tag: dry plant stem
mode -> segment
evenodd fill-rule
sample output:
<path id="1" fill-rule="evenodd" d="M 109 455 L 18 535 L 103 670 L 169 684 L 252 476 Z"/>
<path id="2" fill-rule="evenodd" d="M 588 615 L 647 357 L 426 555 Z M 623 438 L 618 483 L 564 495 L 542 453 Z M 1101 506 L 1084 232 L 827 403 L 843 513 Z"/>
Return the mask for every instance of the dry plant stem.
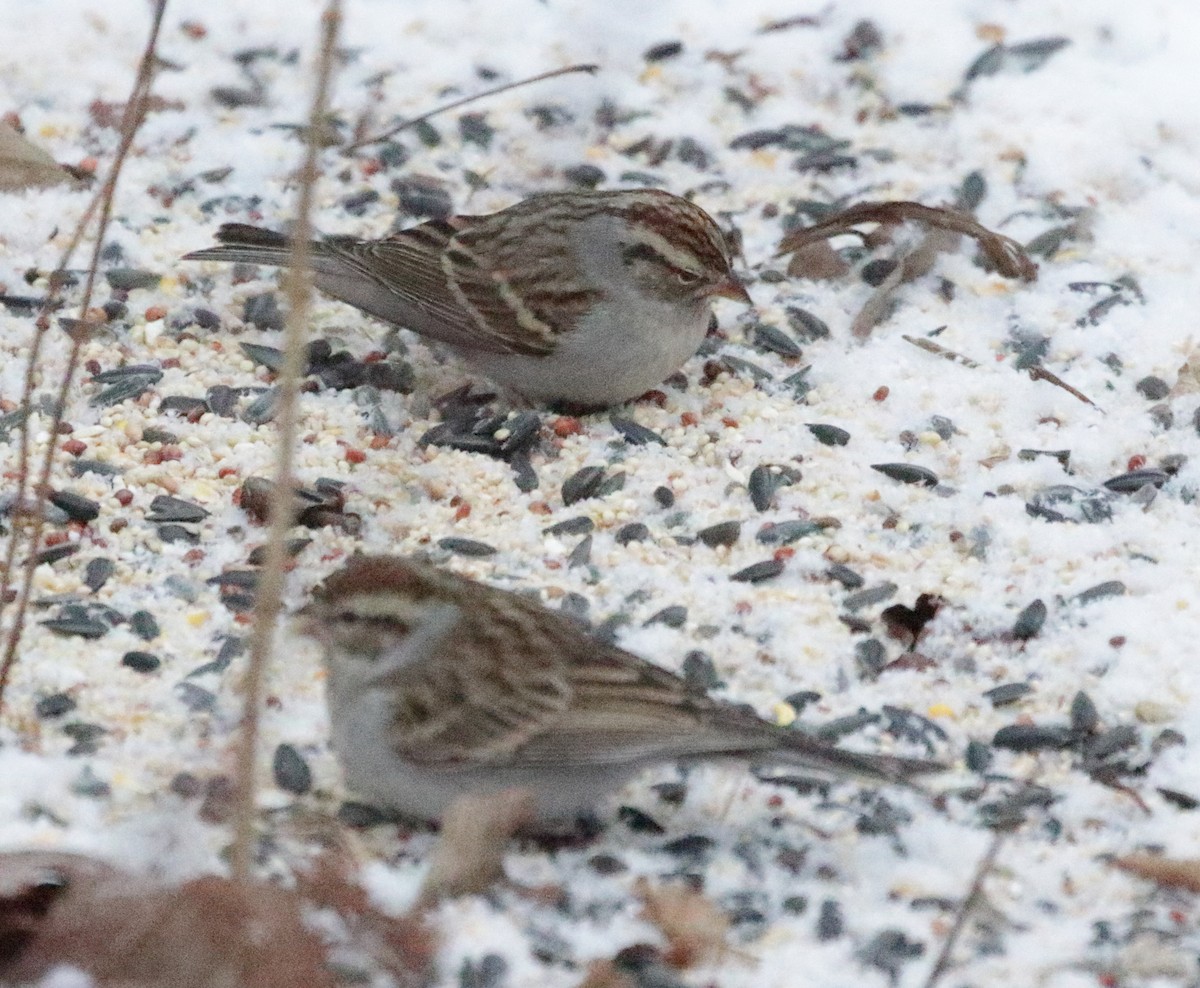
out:
<path id="1" fill-rule="evenodd" d="M 90 306 L 106 231 L 110 219 L 117 181 L 138 129 L 144 118 L 155 65 L 157 43 L 167 0 L 158 0 L 154 9 L 150 31 L 121 121 L 121 140 L 105 183 L 97 197 L 85 212 L 64 257 L 62 268 L 81 239 L 83 232 L 99 204 L 100 214 L 80 308 L 80 323 L 86 327 L 86 314 Z M 44 522 L 44 513 L 49 491 L 49 480 L 58 446 L 58 436 L 69 394 L 87 335 L 85 327 L 73 333 L 67 366 L 60 383 L 50 425 L 47 445 L 33 492 L 33 513 L 24 542 L 28 549 L 11 628 L 0 665 L 0 713 L 3 709 L 4 695 L 21 639 Z M 30 354 L 25 383 L 24 404 L 31 414 L 36 362 L 46 333 L 41 317 L 48 321 L 53 289 L 41 316 Z M 18 468 L 18 511 L 25 501 L 28 472 L 30 419 L 27 415 L 22 430 Z M 7 588 L 19 545 L 18 526 L 14 524 L 7 551 L 0 589 Z"/>
<path id="2" fill-rule="evenodd" d="M 955 916 L 954 921 L 925 983 L 923 988 L 934 988 L 950 966 L 953 952 L 969 917 L 983 892 L 984 883 L 994 868 L 999 853 L 1008 835 L 1005 831 L 997 831 L 976 870 L 967 893 L 962 900 Z"/>
<path id="3" fill-rule="evenodd" d="M 417 125 L 443 113 L 485 98 L 527 85 L 568 74 L 583 72 L 593 74 L 600 68 L 596 64 L 580 64 L 546 72 L 524 79 L 492 88 L 476 94 L 455 100 L 419 116 L 402 122 L 384 133 L 356 141 L 346 146 L 343 150 L 347 155 L 368 145 L 387 140 L 404 130 Z"/>
<path id="4" fill-rule="evenodd" d="M 1101 410 L 1094 402 L 1084 394 L 1064 381 L 1057 375 L 1043 368 L 1035 366 L 1028 369 L 1029 377 L 1035 381 L 1044 380 L 1061 388 L 1081 401 Z"/>
<path id="5" fill-rule="evenodd" d="M 903 340 L 925 351 L 953 362 L 957 362 L 968 368 L 977 368 L 981 365 L 974 360 L 962 354 L 944 347 L 932 340 L 908 335 L 902 335 Z"/>
<path id="6" fill-rule="evenodd" d="M 273 642 L 274 626 L 282 600 L 287 534 L 292 518 L 294 444 L 297 427 L 297 392 L 306 357 L 306 334 L 312 293 L 309 242 L 312 235 L 311 217 L 320 149 L 318 142 L 309 141 L 300 173 L 297 215 L 293 232 L 291 265 L 285 282 L 289 308 L 284 340 L 284 358 L 278 381 L 278 440 L 275 485 L 269 511 L 270 524 L 265 559 L 256 594 L 247 672 L 243 687 L 244 710 L 237 750 L 235 833 L 232 851 L 232 875 L 238 881 L 249 886 L 256 815 L 255 771 L 264 673 Z M 324 117 L 338 34 L 342 17 L 340 0 L 330 0 L 322 15 L 315 88 L 310 119 L 313 134 Z"/>

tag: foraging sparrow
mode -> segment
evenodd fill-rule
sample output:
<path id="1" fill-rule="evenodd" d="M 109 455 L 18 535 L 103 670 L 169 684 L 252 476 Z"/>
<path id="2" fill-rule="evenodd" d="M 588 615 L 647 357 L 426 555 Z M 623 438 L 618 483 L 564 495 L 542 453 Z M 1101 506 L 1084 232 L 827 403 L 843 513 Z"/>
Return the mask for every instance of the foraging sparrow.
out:
<path id="1" fill-rule="evenodd" d="M 411 817 L 437 821 L 457 796 L 521 788 L 533 792 L 539 822 L 575 819 L 647 765 L 672 760 L 735 758 L 761 763 L 789 764 L 829 776 L 857 776 L 876 781 L 901 781 L 914 774 L 943 767 L 932 762 L 847 752 L 797 731 L 776 727 L 742 708 L 709 698 L 674 675 L 614 646 L 596 640 L 574 622 L 521 595 L 491 587 L 409 558 L 361 555 L 329 578 L 302 612 L 304 630 L 325 646 L 332 741 L 350 788 L 367 799 Z"/>
<path id="2" fill-rule="evenodd" d="M 632 399 L 657 386 L 697 350 L 708 331 L 711 300 L 717 295 L 750 304 L 745 288 L 732 273 L 729 247 L 713 219 L 693 203 L 659 190 L 551 193 L 534 196 L 495 214 L 430 221 L 376 241 L 331 236 L 310 245 L 315 287 L 369 314 L 442 343 L 498 383 L 531 400 L 599 407 Z M 225 224 L 216 235 L 221 245 L 185 255 L 185 260 L 213 260 L 287 266 L 291 256 L 285 235 L 242 224 Z"/>

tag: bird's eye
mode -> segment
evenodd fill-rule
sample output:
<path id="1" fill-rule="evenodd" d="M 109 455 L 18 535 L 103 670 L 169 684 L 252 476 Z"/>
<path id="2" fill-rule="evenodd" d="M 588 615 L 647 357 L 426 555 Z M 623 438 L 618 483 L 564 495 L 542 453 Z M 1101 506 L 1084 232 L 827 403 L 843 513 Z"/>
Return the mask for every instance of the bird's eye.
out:
<path id="1" fill-rule="evenodd" d="M 351 623 L 357 620 L 356 614 L 352 611 L 347 610 L 339 612 L 335 615 L 335 620 L 344 623 Z"/>
<path id="2" fill-rule="evenodd" d="M 701 273 L 680 269 L 676 269 L 675 275 L 680 284 L 689 287 L 699 284 L 703 277 Z"/>

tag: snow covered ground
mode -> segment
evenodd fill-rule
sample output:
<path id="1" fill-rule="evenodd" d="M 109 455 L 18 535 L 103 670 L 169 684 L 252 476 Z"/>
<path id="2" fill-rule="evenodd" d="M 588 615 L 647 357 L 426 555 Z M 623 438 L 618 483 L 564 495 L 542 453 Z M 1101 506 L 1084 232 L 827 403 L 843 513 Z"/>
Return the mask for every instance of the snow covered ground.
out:
<path id="1" fill-rule="evenodd" d="M 505 892 L 442 906 L 443 984 L 576 986 L 591 961 L 658 938 L 630 891 L 640 876 L 690 875 L 732 917 L 735 952 L 679 978 L 692 985 L 923 985 L 997 824 L 1012 826 L 946 978 L 959 985 L 1180 984 L 1198 979 L 1193 903 L 1110 869 L 1104 857 L 1152 846 L 1188 858 L 1200 839 L 1193 740 L 1200 735 L 1200 689 L 1192 647 L 1200 637 L 1200 434 L 1195 271 L 1200 260 L 1200 121 L 1189 89 L 1200 26 L 1193 4 L 936 0 L 915 4 L 477 2 L 348 0 L 332 106 L 344 143 L 365 113 L 367 133 L 490 85 L 578 62 L 602 67 L 496 96 L 354 154 L 324 150 L 315 223 L 324 232 L 376 236 L 443 211 L 489 213 L 538 190 L 655 185 L 692 197 L 740 237 L 753 312 L 721 302 L 719 336 L 653 399 L 616 410 L 665 440 L 635 445 L 603 414 L 573 420 L 544 411 L 531 491 L 503 460 L 420 442 L 443 417 L 434 399 L 480 377 L 423 344 L 327 299 L 316 303 L 311 334 L 358 358 L 384 349 L 405 392 L 322 385 L 303 396 L 299 478 L 342 483 L 344 523 L 310 529 L 288 586 L 291 606 L 352 550 L 426 552 L 457 570 L 586 614 L 632 651 L 703 679 L 779 721 L 846 729 L 845 746 L 937 756 L 956 766 L 933 786 L 944 799 L 836 786 L 824 797 L 717 768 L 641 778 L 601 812 L 606 830 L 584 849 L 514 849 L 509 870 L 518 881 L 561 883 L 566 903 L 554 907 Z M 121 178 L 97 304 L 114 303 L 65 417 L 73 428 L 54 485 L 97 503 L 94 521 L 52 526 L 80 549 L 38 569 L 34 610 L 0 724 L 0 847 L 77 849 L 170 878 L 223 869 L 223 785 L 231 770 L 245 598 L 210 579 L 245 564 L 265 533 L 234 501 L 241 483 L 273 469 L 272 426 L 246 419 L 271 374 L 238 344 L 276 345 L 273 271 L 239 282 L 230 269 L 180 262 L 226 220 L 282 225 L 293 213 L 320 5 L 277 0 L 225 5 L 172 1 L 167 10 L 152 112 Z M 148 25 L 144 2 L 63 0 L 1 9 L 0 108 L 61 163 L 105 168 L 118 142 L 111 105 L 125 100 Z M 1028 285 L 984 271 L 968 241 L 895 293 L 895 309 L 861 342 L 848 329 L 910 231 L 881 246 L 835 239 L 851 269 L 828 281 L 793 277 L 775 251 L 787 228 L 865 198 L 971 205 L 981 223 L 1028 245 L 1041 271 Z M 345 798 L 328 743 L 317 650 L 285 628 L 270 675 L 267 744 L 300 756 L 312 783 L 263 767 L 273 871 L 302 855 L 300 810 L 334 815 Z M 90 193 L 59 188 L 0 197 L 0 280 L 6 297 L 38 296 Z M 360 842 L 370 888 L 396 910 L 412 901 L 432 837 L 375 826 Z M 0 310 L 0 395 L 7 413 L 19 399 L 32 315 L 13 301 Z M 605 496 L 564 505 L 562 482 L 589 464 L 625 479 Z M 148 363 L 162 372 L 122 401 L 96 373 Z M 893 629 L 923 593 L 943 601 L 915 644 Z M 933 471 L 933 484 L 905 483 L 871 467 L 900 462 Z M 65 356 L 66 336 L 55 336 L 37 395 L 49 395 Z M 53 619 L 107 621 L 94 641 L 43 626 Z M 733 544 L 712 546 L 697 534 L 718 522 L 740 522 Z M 729 577 L 771 558 L 783 572 L 759 583 Z M 203 507 L 203 518 L 174 522 L 164 494 Z M 760 510 L 751 497 L 766 476 L 789 478 Z M 905 339 L 930 340 L 971 362 L 949 361 Z M 787 544 L 765 524 L 808 520 Z M 11 472 L 16 431 L 0 451 Z M 486 544 L 486 556 L 445 538 Z"/>

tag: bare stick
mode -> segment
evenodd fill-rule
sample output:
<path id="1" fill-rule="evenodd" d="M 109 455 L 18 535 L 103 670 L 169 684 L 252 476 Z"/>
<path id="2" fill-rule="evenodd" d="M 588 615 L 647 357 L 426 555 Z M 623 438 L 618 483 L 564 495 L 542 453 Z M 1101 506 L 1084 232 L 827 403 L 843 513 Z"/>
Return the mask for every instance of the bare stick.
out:
<path id="1" fill-rule="evenodd" d="M 49 492 L 49 481 L 58 447 L 58 434 L 84 343 L 88 338 L 86 315 L 90 306 L 106 231 L 111 215 L 116 186 L 121 170 L 146 111 L 156 58 L 156 47 L 167 0 L 158 0 L 153 15 L 150 33 L 140 61 L 136 78 L 122 116 L 120 141 L 110 172 L 98 197 L 86 212 L 68 250 L 73 251 L 98 203 L 100 212 L 80 310 L 80 330 L 71 333 L 72 344 L 52 413 L 48 441 L 33 493 L 32 516 L 25 539 L 29 552 L 24 563 L 12 626 L 0 666 L 0 712 L 3 708 L 4 694 L 21 639 L 44 525 L 45 508 Z M 27 371 L 25 402 L 31 414 L 35 362 L 46 331 L 40 319 Z M 20 464 L 20 489 L 16 509 L 22 510 L 28 471 L 28 442 L 29 420 L 27 416 L 23 429 Z M 5 560 L 4 580 L 0 587 L 6 587 L 18 549 L 18 526 L 14 525 Z"/>
<path id="2" fill-rule="evenodd" d="M 261 703 L 265 671 L 272 647 L 275 622 L 282 602 L 286 553 L 285 541 L 292 519 L 294 445 L 297 428 L 297 393 L 306 358 L 306 338 L 312 291 L 310 264 L 311 215 L 318 169 L 319 141 L 309 140 L 300 173 L 296 221 L 293 228 L 290 267 L 284 279 L 289 306 L 284 339 L 284 357 L 278 380 L 278 441 L 275 486 L 271 496 L 266 556 L 255 596 L 254 619 L 244 686 L 242 725 L 237 747 L 235 828 L 231 867 L 234 879 L 244 884 L 250 884 L 256 814 L 256 769 Z M 310 118 L 311 132 L 315 134 L 325 113 L 341 16 L 341 0 L 330 0 L 322 16 L 316 81 Z"/>
<path id="3" fill-rule="evenodd" d="M 343 150 L 348 154 L 365 146 L 387 140 L 404 130 L 415 126 L 443 113 L 485 98 L 534 83 L 569 74 L 583 72 L 593 74 L 600 68 L 596 64 L 580 64 L 546 72 L 521 80 L 498 86 L 470 96 L 460 98 L 412 119 L 406 120 L 381 134 L 356 141 L 346 146 Z"/>
<path id="4" fill-rule="evenodd" d="M 974 360 L 964 355 L 949 349 L 927 338 L 914 337 L 909 335 L 902 335 L 902 339 L 917 347 L 930 353 L 961 364 L 970 368 L 977 368 L 981 365 Z"/>
<path id="5" fill-rule="evenodd" d="M 1034 366 L 1027 369 L 1031 380 L 1044 380 L 1061 388 L 1079 400 L 1099 409 L 1099 406 L 1084 394 L 1064 381 L 1057 375 L 1039 366 Z"/>
<path id="6" fill-rule="evenodd" d="M 1008 835 L 1008 832 L 996 831 L 989 846 L 977 868 L 968 891 L 959 906 L 952 926 L 925 983 L 924 988 L 934 988 L 943 975 L 950 967 L 952 953 L 965 927 L 968 918 L 982 896 L 984 883 L 994 868 L 997 857 Z"/>

